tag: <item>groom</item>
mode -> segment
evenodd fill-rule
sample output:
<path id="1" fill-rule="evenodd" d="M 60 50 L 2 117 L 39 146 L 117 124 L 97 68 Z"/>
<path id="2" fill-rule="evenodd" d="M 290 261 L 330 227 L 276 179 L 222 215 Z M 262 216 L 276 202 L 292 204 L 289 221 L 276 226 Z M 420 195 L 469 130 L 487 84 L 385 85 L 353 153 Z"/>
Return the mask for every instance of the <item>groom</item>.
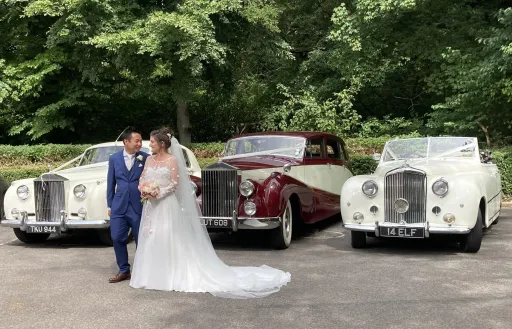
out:
<path id="1" fill-rule="evenodd" d="M 141 218 L 142 208 L 140 193 L 138 189 L 139 180 L 144 168 L 144 165 L 148 154 L 140 151 L 142 144 L 142 139 L 141 134 L 132 128 L 128 128 L 122 135 L 124 146 L 124 150 L 110 156 L 107 180 L 107 196 L 108 214 L 110 217 L 110 227 L 119 273 L 114 277 L 109 279 L 109 283 L 116 283 L 131 278 L 127 247 L 128 233 L 130 226 L 137 245 L 138 242 L 138 235 Z"/>

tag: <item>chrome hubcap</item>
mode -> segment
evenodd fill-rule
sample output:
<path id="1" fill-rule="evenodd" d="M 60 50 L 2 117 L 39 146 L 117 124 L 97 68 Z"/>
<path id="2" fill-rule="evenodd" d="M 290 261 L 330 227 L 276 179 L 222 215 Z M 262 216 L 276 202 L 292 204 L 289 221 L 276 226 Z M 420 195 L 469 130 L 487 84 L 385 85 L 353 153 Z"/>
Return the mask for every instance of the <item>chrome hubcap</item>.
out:
<path id="1" fill-rule="evenodd" d="M 292 213 L 290 204 L 288 204 L 284 214 L 283 217 L 283 235 L 287 244 L 289 243 L 291 237 L 292 223 Z"/>

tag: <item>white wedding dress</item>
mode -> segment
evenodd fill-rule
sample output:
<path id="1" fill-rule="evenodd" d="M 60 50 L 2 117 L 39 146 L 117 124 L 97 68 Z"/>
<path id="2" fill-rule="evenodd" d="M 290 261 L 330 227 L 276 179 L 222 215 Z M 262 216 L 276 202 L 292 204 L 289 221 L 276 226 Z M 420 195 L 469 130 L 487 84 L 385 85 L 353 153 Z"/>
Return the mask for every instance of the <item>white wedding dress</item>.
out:
<path id="1" fill-rule="evenodd" d="M 156 161 L 149 156 L 139 183 L 152 182 L 159 184 L 160 193 L 156 199 L 152 199 L 143 206 L 142 218 L 130 285 L 135 288 L 142 288 L 169 291 L 192 292 L 207 292 L 219 297 L 234 298 L 246 298 L 263 297 L 279 291 L 280 287 L 287 284 L 291 277 L 290 273 L 266 266 L 256 267 L 232 267 L 225 264 L 216 254 L 206 229 L 200 222 L 200 210 L 195 199 L 179 143 L 173 137 L 171 151 L 172 157 L 162 162 Z"/>

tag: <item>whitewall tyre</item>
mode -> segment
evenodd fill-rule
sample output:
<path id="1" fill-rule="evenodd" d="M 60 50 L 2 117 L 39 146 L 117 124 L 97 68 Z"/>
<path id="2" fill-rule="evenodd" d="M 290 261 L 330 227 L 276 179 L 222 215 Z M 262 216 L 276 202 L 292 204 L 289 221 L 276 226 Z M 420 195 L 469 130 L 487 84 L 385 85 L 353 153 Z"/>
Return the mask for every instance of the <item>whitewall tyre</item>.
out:
<path id="1" fill-rule="evenodd" d="M 281 217 L 281 222 L 279 227 L 275 229 L 271 232 L 272 236 L 272 242 L 273 246 L 277 249 L 285 249 L 289 247 L 291 243 L 294 218 L 294 211 L 290 200 L 288 200 L 283 214 Z"/>

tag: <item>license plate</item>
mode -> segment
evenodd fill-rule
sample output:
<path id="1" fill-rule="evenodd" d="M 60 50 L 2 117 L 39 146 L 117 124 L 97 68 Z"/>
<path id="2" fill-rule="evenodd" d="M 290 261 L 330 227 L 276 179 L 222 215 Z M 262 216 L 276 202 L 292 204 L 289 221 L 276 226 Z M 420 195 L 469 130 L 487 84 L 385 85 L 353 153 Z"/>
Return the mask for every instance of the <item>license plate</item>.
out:
<path id="1" fill-rule="evenodd" d="M 28 226 L 27 229 L 26 233 L 38 233 L 43 234 L 54 233 L 58 233 L 58 231 L 57 227 L 53 226 Z"/>
<path id="2" fill-rule="evenodd" d="M 387 237 L 391 237 L 412 238 L 424 238 L 424 228 L 399 227 L 380 227 L 380 236 Z"/>
<path id="3" fill-rule="evenodd" d="M 203 219 L 203 224 L 207 226 L 207 227 L 218 228 L 227 228 L 231 227 L 231 220 L 225 219 Z"/>

